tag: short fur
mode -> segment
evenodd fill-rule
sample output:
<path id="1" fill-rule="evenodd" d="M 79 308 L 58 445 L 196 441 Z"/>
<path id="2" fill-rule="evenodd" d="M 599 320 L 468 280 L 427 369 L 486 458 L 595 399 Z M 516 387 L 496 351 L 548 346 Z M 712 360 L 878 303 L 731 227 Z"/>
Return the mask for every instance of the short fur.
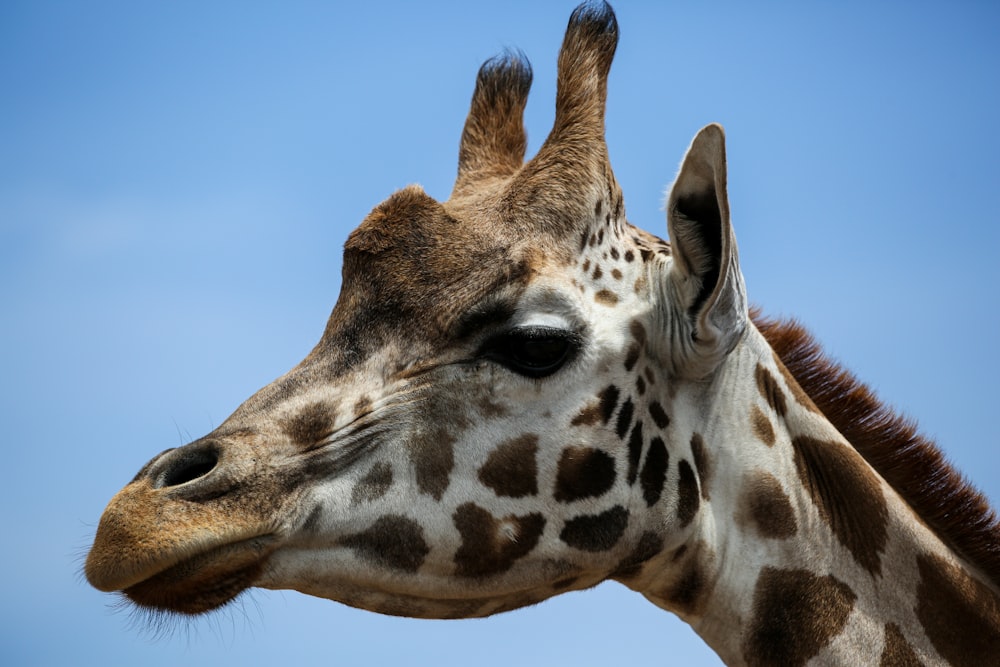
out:
<path id="1" fill-rule="evenodd" d="M 982 571 L 994 585 L 1000 586 L 1000 521 L 984 496 L 967 481 L 947 460 L 937 445 L 919 433 L 912 422 L 902 417 L 879 400 L 873 391 L 840 365 L 825 355 L 817 342 L 801 325 L 792 320 L 767 319 L 756 310 L 751 313 L 754 322 L 790 373 L 816 406 L 865 459 L 928 524 L 945 543 Z"/>

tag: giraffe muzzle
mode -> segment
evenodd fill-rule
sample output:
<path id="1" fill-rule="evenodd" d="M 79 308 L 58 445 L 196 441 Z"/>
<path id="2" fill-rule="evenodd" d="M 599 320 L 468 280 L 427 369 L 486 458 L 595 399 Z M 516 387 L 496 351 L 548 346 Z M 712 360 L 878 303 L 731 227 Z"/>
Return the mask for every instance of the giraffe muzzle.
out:
<path id="1" fill-rule="evenodd" d="M 136 478 L 112 498 L 102 516 L 85 567 L 85 576 L 93 586 L 105 592 L 120 591 L 139 606 L 188 613 L 201 613 L 223 605 L 255 582 L 278 542 L 273 521 L 274 498 L 279 497 L 258 472 L 258 459 L 252 447 L 237 440 L 223 442 L 206 439 L 158 455 L 140 471 Z"/>

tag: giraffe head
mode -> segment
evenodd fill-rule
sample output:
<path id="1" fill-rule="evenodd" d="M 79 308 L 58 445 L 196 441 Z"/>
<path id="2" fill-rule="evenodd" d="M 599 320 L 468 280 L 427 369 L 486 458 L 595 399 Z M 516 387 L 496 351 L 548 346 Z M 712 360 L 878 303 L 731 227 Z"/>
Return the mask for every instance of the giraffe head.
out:
<path id="1" fill-rule="evenodd" d="M 684 544 L 697 507 L 698 484 L 688 461 L 698 462 L 699 445 L 669 426 L 689 387 L 704 381 L 739 342 L 747 325 L 745 295 L 727 209 L 724 138 L 719 126 L 705 127 L 692 142 L 667 202 L 671 246 L 629 225 L 603 140 L 607 78 L 617 41 L 617 24 L 609 6 L 592 2 L 574 11 L 559 55 L 555 126 L 536 156 L 526 162 L 522 116 L 532 74 L 523 55 L 509 53 L 489 61 L 481 68 L 460 145 L 457 181 L 448 202 L 437 202 L 414 185 L 395 193 L 371 212 L 345 244 L 342 291 L 318 346 L 296 367 L 252 397 L 211 434 L 153 458 L 107 506 L 86 563 L 86 578 L 100 590 L 121 591 L 137 605 L 192 614 L 215 609 L 251 586 L 292 589 L 385 613 L 424 617 L 481 616 L 530 604 L 565 590 L 587 587 L 611 577 L 628 580 L 653 556 Z"/>

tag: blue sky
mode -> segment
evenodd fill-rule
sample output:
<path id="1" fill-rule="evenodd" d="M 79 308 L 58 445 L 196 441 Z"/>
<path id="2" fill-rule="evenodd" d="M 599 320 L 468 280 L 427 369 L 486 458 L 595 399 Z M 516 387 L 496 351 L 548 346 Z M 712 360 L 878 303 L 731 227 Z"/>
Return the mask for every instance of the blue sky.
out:
<path id="1" fill-rule="evenodd" d="M 347 233 L 389 193 L 413 181 L 445 199 L 455 174 L 458 140 L 478 64 L 505 46 L 522 47 L 534 64 L 535 81 L 527 113 L 530 152 L 538 147 L 551 125 L 557 52 L 573 2 L 279 3 L 8 2 L 0 3 L 0 391 L 7 457 L 0 497 L 5 528 L 0 606 L 0 663 L 8 665 L 113 664 L 412 664 L 417 665 L 716 664 L 698 638 L 672 617 L 614 583 L 485 621 L 435 622 L 387 618 L 294 593 L 259 592 L 231 611 L 175 628 L 157 638 L 84 582 L 77 572 L 103 506 L 151 455 L 211 430 L 251 393 L 295 364 L 317 340 L 339 290 L 340 250 Z M 616 2 L 622 39 L 611 75 L 608 115 L 609 149 L 632 223 L 663 235 L 662 196 L 692 135 L 706 122 L 722 122 L 728 135 L 730 201 L 750 297 L 771 314 L 795 314 L 839 358 L 921 426 L 994 502 L 1000 500 L 1000 451 L 997 433 L 998 332 L 1000 141 L 1000 7 L 993 2 L 669 3 Z"/>

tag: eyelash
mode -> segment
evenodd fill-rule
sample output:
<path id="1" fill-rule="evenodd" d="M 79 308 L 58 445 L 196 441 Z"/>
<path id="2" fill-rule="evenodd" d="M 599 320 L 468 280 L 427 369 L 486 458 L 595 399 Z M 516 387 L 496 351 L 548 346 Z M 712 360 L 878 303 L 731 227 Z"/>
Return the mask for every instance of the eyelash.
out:
<path id="1" fill-rule="evenodd" d="M 493 361 L 522 376 L 539 379 L 554 374 L 575 356 L 580 346 L 579 336 L 575 333 L 562 329 L 540 326 L 528 326 L 509 330 L 488 339 L 481 349 L 480 356 Z"/>

